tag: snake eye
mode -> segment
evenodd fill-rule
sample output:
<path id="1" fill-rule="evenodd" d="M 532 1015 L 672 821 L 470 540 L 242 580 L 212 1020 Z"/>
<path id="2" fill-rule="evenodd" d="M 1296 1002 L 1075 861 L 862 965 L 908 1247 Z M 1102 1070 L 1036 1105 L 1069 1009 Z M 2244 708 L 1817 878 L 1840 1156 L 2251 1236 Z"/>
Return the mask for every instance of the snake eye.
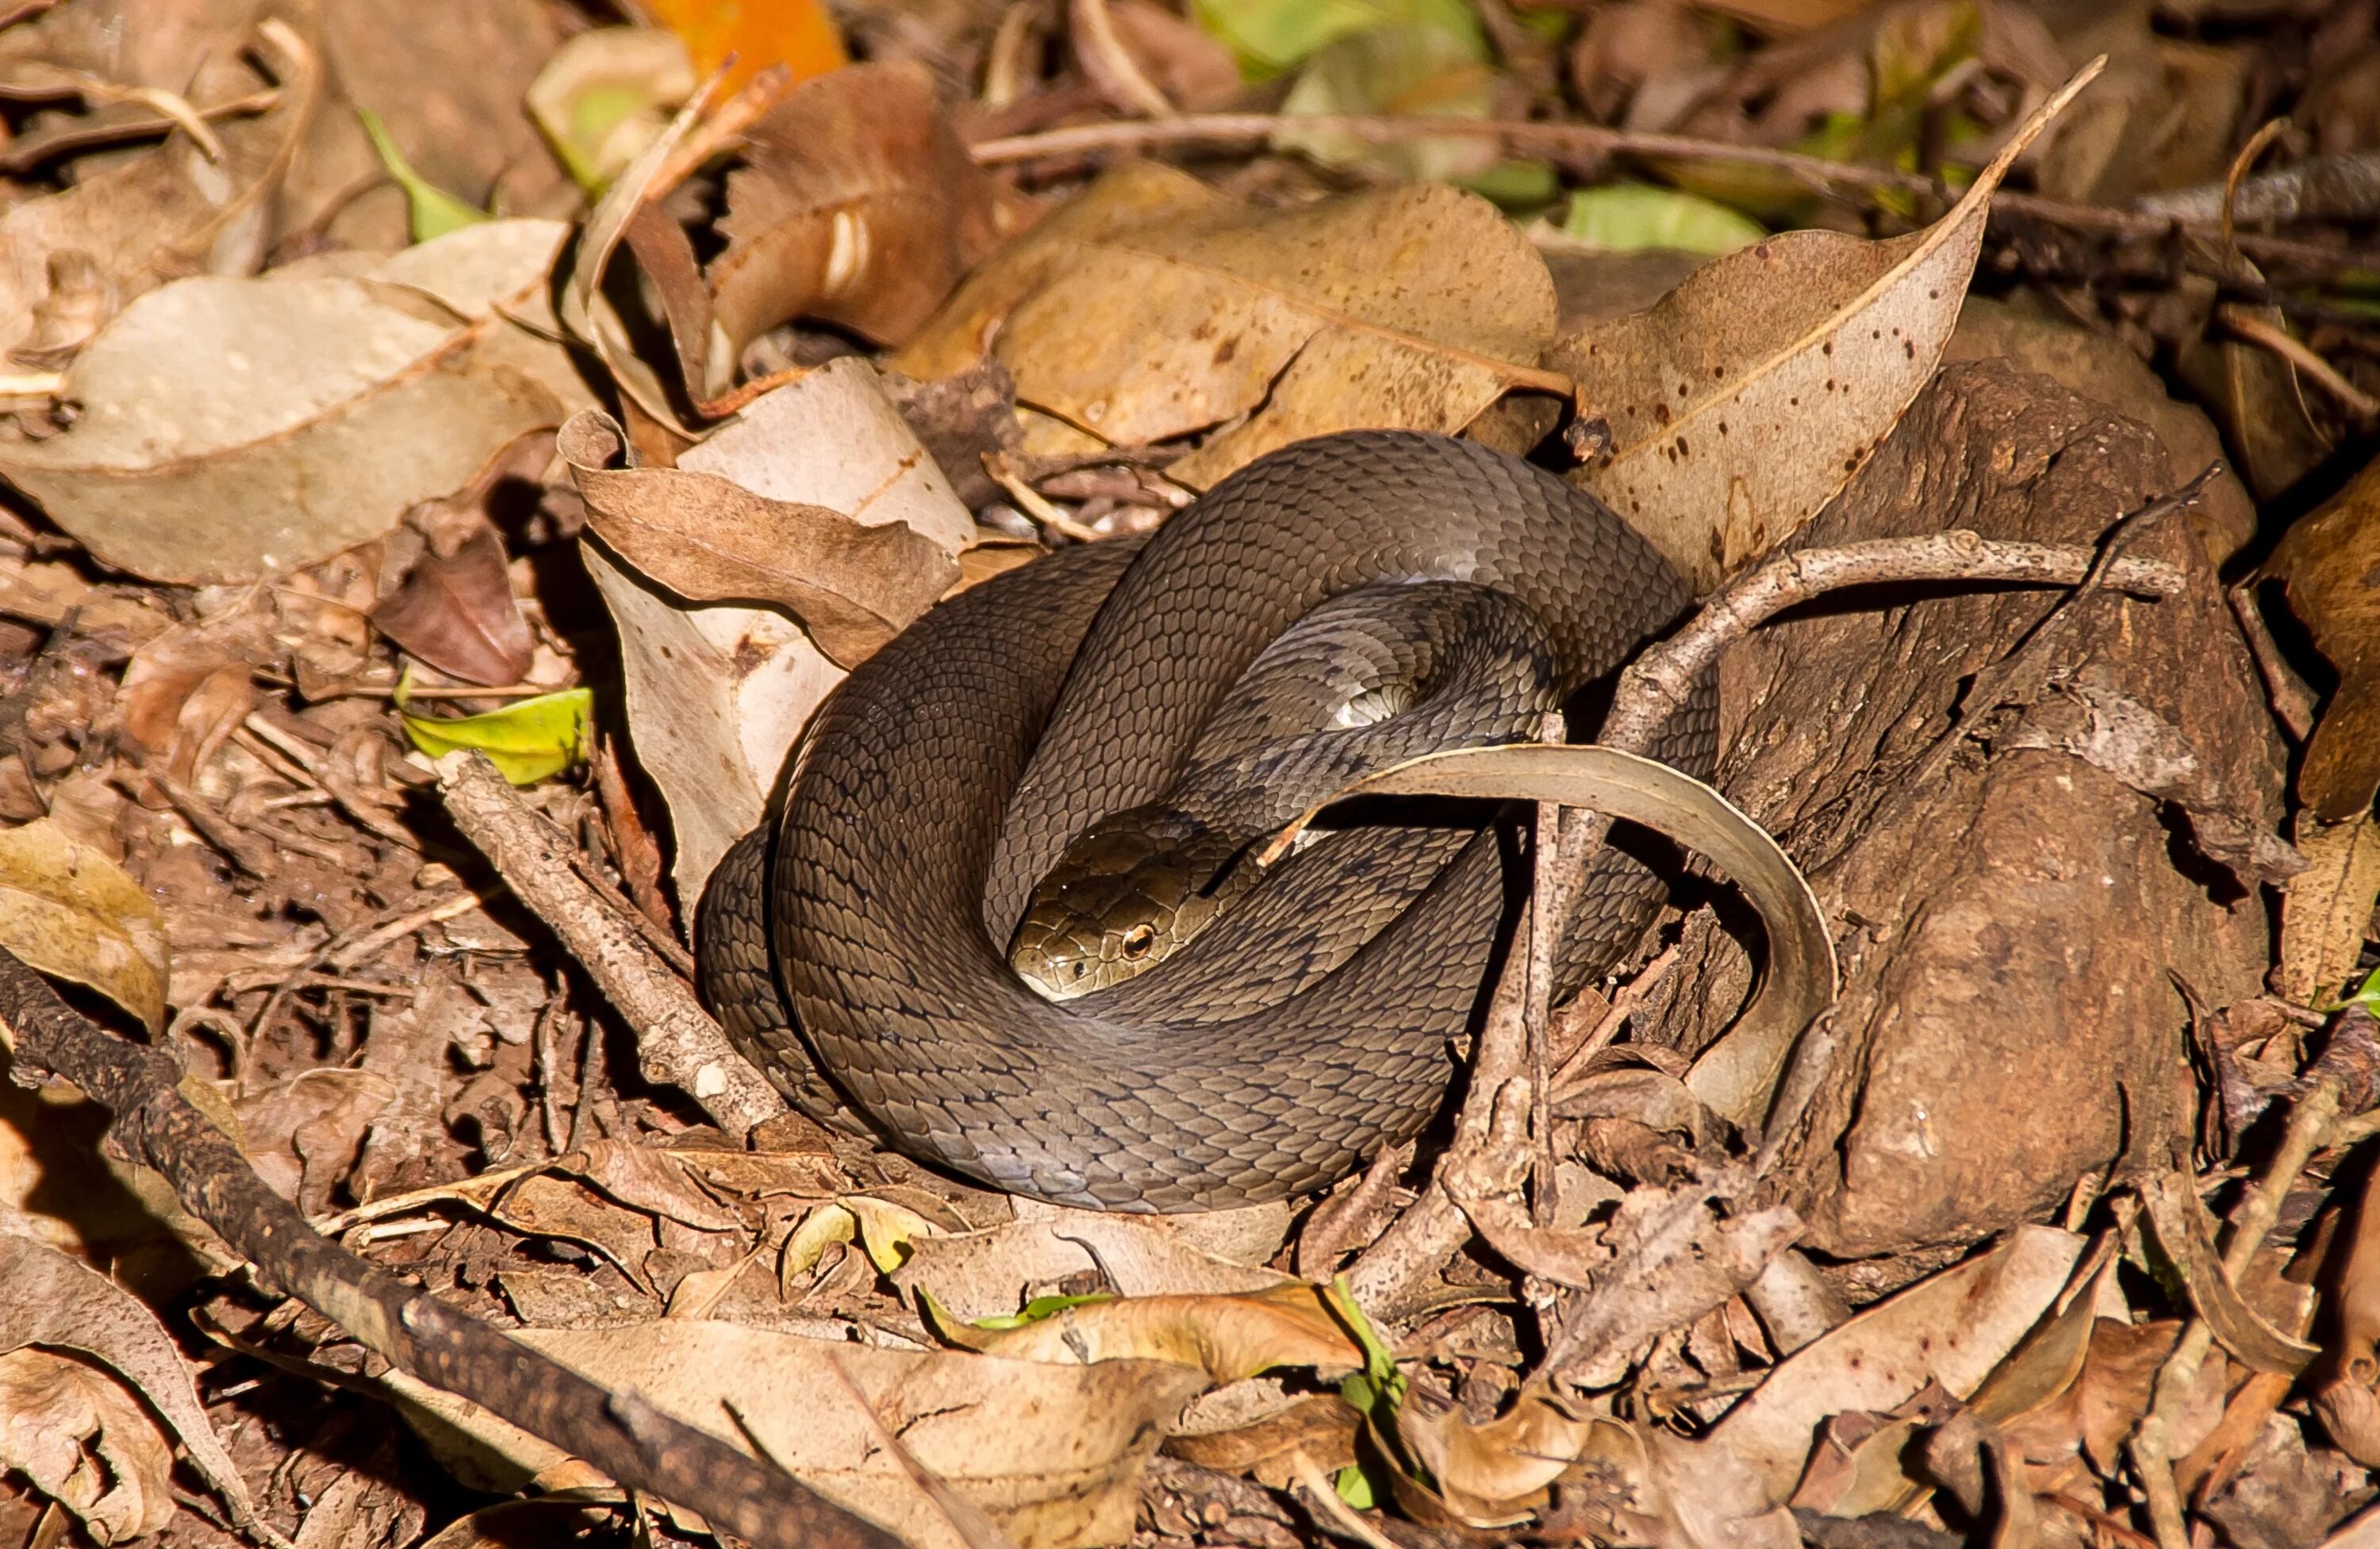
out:
<path id="1" fill-rule="evenodd" d="M 1122 943 L 1122 949 L 1126 957 L 1135 959 L 1145 957 L 1150 952 L 1155 944 L 1156 932 L 1152 924 L 1143 923 L 1134 927 L 1124 934 Z"/>

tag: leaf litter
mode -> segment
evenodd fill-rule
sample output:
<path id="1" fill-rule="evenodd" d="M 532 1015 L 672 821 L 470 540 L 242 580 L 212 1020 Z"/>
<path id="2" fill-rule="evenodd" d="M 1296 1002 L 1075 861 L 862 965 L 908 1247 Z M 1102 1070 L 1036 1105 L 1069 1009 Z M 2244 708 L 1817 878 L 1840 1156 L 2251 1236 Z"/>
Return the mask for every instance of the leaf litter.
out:
<path id="1" fill-rule="evenodd" d="M 2370 1215 L 2356 1170 L 2370 1133 L 2371 781 L 2358 774 L 2362 410 L 2380 385 L 2362 288 L 2379 205 L 2336 159 L 2380 131 L 2362 12 L 2211 24 L 2189 7 L 2086 25 L 2018 4 L 1321 6 L 1113 0 L 1059 7 L 654 7 L 641 28 L 545 0 L 427 10 L 418 50 L 351 5 L 260 21 L 249 8 L 67 0 L 0 28 L 4 151 L 0 608 L 0 943 L 162 1038 L 263 1178 L 350 1243 L 622 1389 L 768 1456 L 914 1542 L 1291 1545 L 1333 1531 L 1635 1543 L 2351 1542 L 2374 1485 Z M 1876 507 L 1871 463 L 1987 533 L 2011 486 L 2091 455 L 1995 432 L 2010 484 L 1950 473 L 1959 414 L 1926 395 L 1949 359 L 1971 418 L 2048 389 L 1972 373 L 2001 358 L 2157 429 L 2182 484 L 2219 437 L 2246 476 L 2190 534 L 2226 571 L 2256 654 L 2207 668 L 2322 707 L 2293 786 L 2298 875 L 2278 836 L 2280 734 L 2084 676 L 1956 710 L 1952 777 L 2036 766 L 2233 835 L 2272 866 L 2224 873 L 2234 917 L 2276 901 L 2275 994 L 2154 911 L 2118 943 L 2179 988 L 2147 1020 L 2195 1062 L 2197 1120 L 2127 1089 L 2146 1153 L 2105 1148 L 2027 1194 L 1935 1092 L 1912 1133 L 1963 1173 L 1967 1216 L 1831 1251 L 1867 1154 L 1830 1183 L 1789 1144 L 1757 1182 L 1752 1136 L 1708 1109 L 1663 1026 L 1681 994 L 1739 1006 L 1752 971 L 1689 896 L 1655 966 L 1550 1018 L 1543 1177 L 1525 1100 L 1314 1211 L 1203 1224 L 1023 1209 L 786 1115 L 744 1144 L 636 1075 L 628 1029 L 440 824 L 426 753 L 488 748 L 620 914 L 666 942 L 839 674 L 946 592 L 1049 546 L 1140 531 L 1269 446 L 1353 424 L 1463 431 L 1566 471 L 1644 524 L 1707 590 L 1813 522 Z M 581 1462 L 365 1359 L 335 1326 L 240 1279 L 153 1174 L 119 1169 L 153 1226 L 103 1231 L 59 1198 L 74 1128 L 10 1108 L 0 1176 L 16 1291 L 60 1286 L 6 1354 L 9 1528 L 63 1509 L 99 1543 L 151 1531 L 450 1543 L 504 1530 L 483 1492 L 601 1485 Z M 2184 788 L 2085 750 L 2058 716 L 2080 705 L 2143 711 L 2205 779 Z M 1779 806 L 1753 749 L 1721 776 L 1840 907 L 1845 837 Z M 1878 1040 L 1902 993 L 1834 1029 L 1873 1104 L 1927 1044 Z M 2305 80 L 2299 129 L 2252 167 L 2247 80 Z M 1438 1208 L 1461 1234 L 1393 1298 L 1371 1289 Z M 1858 909 L 1835 916 L 1849 969 L 1912 949 Z M 2313 213 L 2255 201 L 2282 163 L 2346 190 Z M 2027 146 L 2035 110 L 2097 53 L 2112 63 Z M 591 1492 L 535 1531 L 584 1537 L 620 1497 Z M 599 726 L 622 741 L 596 798 L 579 771 Z M 177 1453 L 213 1496 L 202 1510 L 168 1482 Z M 1893 682 L 1889 646 L 1833 668 Z M 1290 1273 L 1346 1266 L 1353 1302 Z M 2083 534 L 2131 508 L 2103 480 Z M 668 1511 L 637 1519 L 657 1538 L 705 1531 Z M 2095 1100 L 2046 1080 L 2043 1112 Z"/>

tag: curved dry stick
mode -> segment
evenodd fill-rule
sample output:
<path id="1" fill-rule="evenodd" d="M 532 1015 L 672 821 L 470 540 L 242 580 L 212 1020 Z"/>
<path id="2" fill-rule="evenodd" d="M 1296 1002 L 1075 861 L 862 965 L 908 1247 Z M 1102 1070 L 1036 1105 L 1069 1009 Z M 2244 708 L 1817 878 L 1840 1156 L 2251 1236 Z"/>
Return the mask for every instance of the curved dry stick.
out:
<path id="1" fill-rule="evenodd" d="M 163 1174 L 181 1201 L 264 1275 L 404 1371 L 455 1394 L 577 1456 L 622 1484 L 679 1503 L 740 1537 L 772 1549 L 898 1549 L 898 1541 L 776 1470 L 656 1409 L 632 1393 L 613 1394 L 315 1233 L 294 1206 L 267 1188 L 232 1140 L 183 1095 L 180 1065 L 164 1051 L 118 1039 L 68 1006 L 20 958 L 0 947 L 0 1018 L 13 1041 L 12 1079 L 30 1087 L 51 1076 L 70 1082 L 112 1113 L 105 1141 L 117 1153 Z"/>

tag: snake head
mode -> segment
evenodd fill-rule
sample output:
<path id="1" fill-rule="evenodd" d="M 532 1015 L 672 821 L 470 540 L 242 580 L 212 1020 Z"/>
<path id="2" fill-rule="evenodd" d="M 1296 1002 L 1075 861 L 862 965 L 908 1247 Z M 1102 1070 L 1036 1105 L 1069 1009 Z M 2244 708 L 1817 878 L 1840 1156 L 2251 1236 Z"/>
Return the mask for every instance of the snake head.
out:
<path id="1" fill-rule="evenodd" d="M 1064 1000 L 1106 989 L 1155 967 L 1195 937 L 1214 918 L 1252 867 L 1238 864 L 1245 846 L 1177 810 L 1154 806 L 1133 809 L 1099 822 L 1074 841 L 1035 889 L 1011 944 L 1009 961 L 1021 977 L 1047 999 Z"/>

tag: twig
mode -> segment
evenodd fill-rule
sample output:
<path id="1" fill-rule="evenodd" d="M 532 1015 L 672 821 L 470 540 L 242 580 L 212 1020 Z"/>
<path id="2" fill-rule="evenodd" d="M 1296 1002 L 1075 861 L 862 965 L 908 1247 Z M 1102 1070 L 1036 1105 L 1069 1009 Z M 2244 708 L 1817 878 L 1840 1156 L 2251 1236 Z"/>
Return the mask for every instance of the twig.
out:
<path id="1" fill-rule="evenodd" d="M 1532 855 L 1531 927 L 1527 939 L 1527 987 L 1523 1012 L 1532 1097 L 1530 1128 L 1535 1142 L 1530 1217 L 1537 1227 L 1552 1226 L 1558 1214 L 1558 1160 L 1554 1146 L 1549 1051 L 1550 997 L 1557 937 L 1553 933 L 1555 876 L 1552 852 L 1558 845 L 1563 811 L 1558 802 L 1537 803 Z M 1558 709 L 1544 715 L 1539 741 L 1557 745 L 1569 741 L 1565 717 Z"/>
<path id="2" fill-rule="evenodd" d="M 647 1079 L 685 1090 L 722 1128 L 739 1138 L 759 1124 L 786 1111 L 780 1096 L 728 1042 L 723 1032 L 648 942 L 630 908 L 614 908 L 587 885 L 572 863 L 570 844 L 547 820 L 525 806 L 482 753 L 463 750 L 438 760 L 441 788 L 450 816 L 518 898 L 549 925 L 610 1002 L 637 1031 L 640 1068 Z"/>
<path id="3" fill-rule="evenodd" d="M 2236 183 L 2212 183 L 2145 195 L 2133 201 L 2135 210 L 2162 218 L 2201 222 L 2217 216 L 2228 199 L 2236 222 L 2276 223 L 2301 219 L 2361 219 L 2380 212 L 2380 152 L 2363 151 L 2312 158 L 2294 166 L 2245 178 Z"/>
<path id="4" fill-rule="evenodd" d="M 2276 719 L 2293 740 L 2301 744 L 2312 733 L 2319 708 L 2315 696 L 2288 664 L 2253 596 L 2255 582 L 2252 578 L 2227 590 L 2227 599 L 2266 689 L 2268 702 Z"/>
<path id="5" fill-rule="evenodd" d="M 1419 116 L 1288 116 L 1255 113 L 1217 113 L 1073 126 L 978 141 L 969 150 L 979 165 L 990 165 L 1180 146 L 1260 143 L 1286 131 L 1346 136 L 1372 144 L 1439 138 L 1493 139 L 1517 152 L 1592 162 L 1615 155 L 1728 163 L 1769 168 L 1794 176 L 1816 193 L 1838 189 L 1876 189 L 1923 195 L 1951 203 L 1955 191 L 1921 174 L 1833 161 L 1788 151 L 1664 133 L 1616 129 L 1596 125 Z M 2003 190 L 1993 196 L 1996 210 L 2114 238 L 2170 240 L 2186 234 L 2216 235 L 2216 218 L 2190 218 L 2087 205 Z M 2238 246 L 2258 261 L 2301 264 L 2325 272 L 2375 264 L 2374 255 L 2276 238 L 2242 235 Z"/>
<path id="6" fill-rule="evenodd" d="M 1343 1501 L 1309 1456 L 1301 1448 L 1293 1452 L 1290 1461 L 1294 1478 L 1317 1507 L 1317 1525 L 1333 1531 L 1335 1536 L 1351 1538 L 1371 1549 L 1400 1549 L 1399 1545 L 1368 1524 Z"/>
<path id="7" fill-rule="evenodd" d="M 28 1087 L 52 1077 L 68 1081 L 111 1112 L 107 1143 L 118 1153 L 162 1173 L 186 1206 L 279 1286 L 406 1372 L 464 1397 L 577 1456 L 627 1487 L 650 1491 L 698 1512 L 716 1525 L 762 1545 L 892 1549 L 895 1540 L 717 1439 L 591 1382 L 317 1235 L 293 1205 L 267 1189 L 230 1138 L 198 1112 L 180 1092 L 180 1065 L 165 1052 L 118 1039 L 63 1003 L 44 981 L 12 954 L 0 949 L 0 1018 L 13 1036 L 12 1079 Z"/>
<path id="8" fill-rule="evenodd" d="M 2265 122 L 2236 153 L 2227 171 L 2219 207 L 2218 225 L 2221 245 L 2227 252 L 2237 253 L 2236 203 L 2239 188 L 2255 162 L 2287 128 L 2287 120 L 2276 118 Z"/>
<path id="9" fill-rule="evenodd" d="M 2313 379 L 2358 420 L 2368 421 L 2380 416 L 2380 402 L 2356 386 L 2319 354 L 2293 335 L 2236 303 L 2226 303 L 2216 309 L 2216 318 L 2228 332 L 2276 355 Z"/>
<path id="10" fill-rule="evenodd" d="M 1857 585 L 1937 579 L 2078 586 L 2097 572 L 2105 584 L 2143 596 L 2173 596 L 2186 584 L 2179 569 L 2160 562 L 2115 557 L 2073 547 L 1991 541 L 1962 530 L 1914 538 L 1879 540 L 1779 555 L 1731 584 L 1669 640 L 1648 653 L 1623 674 L 1599 736 L 1606 746 L 1644 753 L 1724 650 L 1780 611 L 1834 590 Z M 1528 953 L 1516 953 L 1495 986 L 1475 1047 L 1471 1079 L 1451 1141 L 1426 1189 L 1348 1271 L 1350 1287 L 1366 1310 L 1386 1317 L 1427 1301 L 1430 1279 L 1470 1236 L 1470 1225 L 1443 1181 L 1452 1169 L 1462 1169 L 1473 1196 L 1512 1192 L 1528 1173 L 1528 1159 L 1489 1155 L 1489 1138 L 1498 1095 L 1511 1079 L 1526 1079 L 1524 1024 Z M 1603 815 L 1582 811 L 1566 817 L 1556 854 L 1549 939 L 1562 940 L 1583 875 L 1610 825 Z"/>
<path id="11" fill-rule="evenodd" d="M 1107 0 L 1068 0 L 1068 31 L 1074 55 L 1084 75 L 1108 104 L 1118 111 L 1165 117 L 1172 116 L 1175 106 L 1141 69 L 1117 36 Z"/>
<path id="12" fill-rule="evenodd" d="M 1077 543 L 1099 543 L 1104 535 L 1075 518 L 1028 484 L 1001 452 L 982 453 L 982 462 L 987 473 L 1010 494 L 1026 515 L 1041 525 Z"/>

